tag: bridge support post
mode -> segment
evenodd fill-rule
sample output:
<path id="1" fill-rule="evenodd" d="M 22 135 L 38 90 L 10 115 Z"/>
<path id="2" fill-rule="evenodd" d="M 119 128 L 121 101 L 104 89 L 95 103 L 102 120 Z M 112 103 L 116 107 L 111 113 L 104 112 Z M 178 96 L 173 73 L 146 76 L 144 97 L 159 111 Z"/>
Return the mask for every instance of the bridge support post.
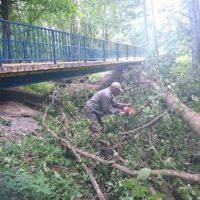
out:
<path id="1" fill-rule="evenodd" d="M 87 59 L 86 46 L 86 36 L 83 36 L 83 42 L 84 48 L 83 46 L 84 52 L 84 61 L 86 64 Z"/>
<path id="2" fill-rule="evenodd" d="M 103 41 L 103 61 L 105 61 L 105 41 L 103 39 L 102 43 Z"/>
<path id="3" fill-rule="evenodd" d="M 54 63 L 55 65 L 56 63 L 56 56 L 55 43 L 55 39 L 54 32 L 52 29 L 51 33 L 52 37 L 52 60 Z"/>
<path id="4" fill-rule="evenodd" d="M 0 68 L 2 65 L 2 54 L 0 50 Z"/>
<path id="5" fill-rule="evenodd" d="M 128 60 L 129 52 L 129 46 L 127 44 L 126 49 L 126 60 Z"/>
<path id="6" fill-rule="evenodd" d="M 29 62 L 28 61 L 28 54 L 26 41 L 23 41 L 22 44 L 23 46 L 24 58 L 25 63 Z"/>
<path id="7" fill-rule="evenodd" d="M 136 54 L 136 47 L 133 48 L 134 53 L 133 51 L 134 56 L 134 60 L 135 60 Z"/>
<path id="8" fill-rule="evenodd" d="M 120 44 L 116 43 L 116 58 L 118 62 L 119 56 L 119 45 Z"/>

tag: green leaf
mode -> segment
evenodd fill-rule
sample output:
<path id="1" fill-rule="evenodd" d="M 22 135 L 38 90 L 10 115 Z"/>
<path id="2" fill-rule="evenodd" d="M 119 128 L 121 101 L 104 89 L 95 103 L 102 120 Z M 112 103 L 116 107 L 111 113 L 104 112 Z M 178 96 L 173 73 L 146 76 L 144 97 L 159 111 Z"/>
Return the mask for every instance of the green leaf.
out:
<path id="1" fill-rule="evenodd" d="M 163 198 L 164 197 L 166 196 L 162 193 L 157 193 L 153 195 L 152 196 L 147 198 L 146 200 L 158 200 Z"/>
<path id="2" fill-rule="evenodd" d="M 147 168 L 144 168 L 140 170 L 137 177 L 138 180 L 147 180 L 151 172 L 151 169 Z"/>
<path id="3" fill-rule="evenodd" d="M 126 179 L 121 182 L 121 183 L 124 188 L 130 188 L 128 189 L 132 188 L 138 184 L 137 181 L 137 179 L 136 179 L 130 178 L 132 179 Z"/>
<path id="4" fill-rule="evenodd" d="M 147 187 L 143 185 L 136 185 L 132 191 L 131 192 L 132 195 L 136 197 L 144 197 L 145 195 L 148 191 Z"/>
<path id="5" fill-rule="evenodd" d="M 76 194 L 76 198 L 80 198 L 84 196 L 82 195 L 84 194 L 78 193 Z"/>
<path id="6" fill-rule="evenodd" d="M 120 200 L 133 200 L 133 197 L 120 197 Z"/>
<path id="7" fill-rule="evenodd" d="M 54 174 L 55 178 L 60 179 L 61 179 L 61 178 L 60 174 L 56 171 L 54 171 Z"/>
<path id="8" fill-rule="evenodd" d="M 48 169 L 46 165 L 46 162 L 43 163 L 43 169 L 45 173 L 46 171 L 47 173 Z"/>

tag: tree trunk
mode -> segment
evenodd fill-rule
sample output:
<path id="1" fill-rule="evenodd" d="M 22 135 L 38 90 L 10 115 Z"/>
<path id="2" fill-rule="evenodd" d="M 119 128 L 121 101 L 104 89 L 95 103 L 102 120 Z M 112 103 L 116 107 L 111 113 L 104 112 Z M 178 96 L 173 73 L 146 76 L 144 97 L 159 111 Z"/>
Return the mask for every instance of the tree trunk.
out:
<path id="1" fill-rule="evenodd" d="M 107 5 L 109 1 L 107 2 L 105 1 L 107 0 L 103 1 L 103 39 L 105 40 L 109 40 L 108 27 L 108 22 L 107 24 L 108 16 Z"/>
<path id="2" fill-rule="evenodd" d="M 11 54 L 10 37 L 9 24 L 7 22 L 3 22 L 2 25 L 2 30 L 3 28 L 2 35 L 3 33 L 2 38 L 2 45 L 3 49 L 2 54 L 2 59 L 6 59 L 6 60 L 11 58 Z M 3 20 L 8 20 L 9 18 L 9 1 L 7 0 L 1 0 L 1 15 Z"/>
<path id="3" fill-rule="evenodd" d="M 191 31 L 192 45 L 192 72 L 195 74 L 197 72 L 199 64 L 200 64 L 200 54 L 199 56 L 200 48 L 200 38 L 199 34 L 200 30 L 200 24 L 199 7 L 198 0 L 189 0 L 188 2 L 189 6 L 189 10 L 190 26 Z"/>
<path id="4" fill-rule="evenodd" d="M 97 86 L 97 91 L 98 91 L 105 88 L 109 86 L 114 82 L 116 81 L 120 82 L 121 77 L 123 70 L 115 70 L 110 74 L 112 75 L 107 76 L 102 80 L 101 81 L 98 87 Z"/>
<path id="5" fill-rule="evenodd" d="M 3 20 L 8 20 L 9 14 L 9 5 L 8 7 L 9 3 L 8 0 L 1 0 L 1 15 Z"/>
<path id="6" fill-rule="evenodd" d="M 154 8 L 153 0 L 151 0 L 152 14 L 153 20 L 153 24 L 154 38 L 155 49 L 156 55 L 156 65 L 157 63 L 159 52 L 158 51 L 157 36 L 156 21 L 155 19 Z"/>
<path id="7" fill-rule="evenodd" d="M 196 135 L 200 137 L 200 115 L 181 102 L 179 98 L 171 93 L 172 92 L 162 90 L 155 82 L 151 81 L 149 81 L 150 85 L 154 88 L 156 92 L 160 97 L 168 106 L 172 111 L 174 111 L 178 112 L 186 123 L 196 134 Z"/>
<path id="8" fill-rule="evenodd" d="M 145 41 L 145 45 L 149 44 L 148 43 L 148 35 L 147 20 L 147 13 L 146 4 L 146 0 L 143 0 L 143 4 L 144 18 L 144 29 Z"/>
<path id="9" fill-rule="evenodd" d="M 147 17 L 147 13 L 146 4 L 146 0 L 143 0 L 143 4 L 144 20 L 144 33 L 145 39 L 144 43 L 146 47 L 145 56 L 145 67 L 148 67 L 148 60 L 149 54 L 148 56 L 149 52 L 149 39 L 148 32 Z"/>

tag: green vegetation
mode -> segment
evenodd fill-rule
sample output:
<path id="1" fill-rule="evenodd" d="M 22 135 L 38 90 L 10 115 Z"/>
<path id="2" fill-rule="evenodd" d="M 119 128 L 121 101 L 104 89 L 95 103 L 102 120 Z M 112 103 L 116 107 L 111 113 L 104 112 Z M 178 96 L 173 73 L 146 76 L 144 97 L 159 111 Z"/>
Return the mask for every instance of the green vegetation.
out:
<path id="1" fill-rule="evenodd" d="M 102 78 L 102 77 L 101 73 L 97 73 L 89 75 L 89 80 L 92 84 L 93 83 L 100 81 Z"/>
<path id="2" fill-rule="evenodd" d="M 2 158 L 0 164 L 2 170 L 0 174 L 1 179 L 0 188 L 1 199 L 5 200 L 10 199 L 73 199 L 82 197 L 83 195 L 89 189 L 86 187 L 82 187 L 85 183 L 87 181 L 87 177 L 83 174 L 79 174 L 79 164 L 75 161 L 71 160 L 70 155 L 68 155 L 53 141 L 47 135 L 44 140 L 28 137 L 23 139 L 22 143 L 18 144 L 9 142 L 4 143 L 1 149 L 0 153 Z M 80 182 L 82 186 L 80 187 Z"/>
<path id="3" fill-rule="evenodd" d="M 90 92 L 85 86 L 76 90 L 63 87 L 58 88 L 51 82 L 42 83 L 25 86 L 25 88 L 35 93 L 46 95 L 54 91 L 57 95 L 55 104 L 49 106 L 45 122 L 49 129 L 53 131 L 59 136 L 66 139 L 64 118 L 62 112 L 63 110 L 67 117 L 67 129 L 71 144 L 80 149 L 109 161 L 117 162 L 135 173 L 133 177 L 115 168 L 110 164 L 106 165 L 82 156 L 82 162 L 78 162 L 69 150 L 62 148 L 59 142 L 52 137 L 51 131 L 47 131 L 42 124 L 42 118 L 38 118 L 38 122 L 43 129 L 39 132 L 40 138 L 30 134 L 19 142 L 7 141 L 4 137 L 2 130 L 0 130 L 0 136 L 2 140 L 0 147 L 0 165 L 1 169 L 0 178 L 0 198 L 4 200 L 12 200 L 16 199 L 29 200 L 63 199 L 68 200 L 89 200 L 96 199 L 96 193 L 87 174 L 82 167 L 82 163 L 86 163 L 91 169 L 104 195 L 110 200 L 164 200 L 168 199 L 183 200 L 195 200 L 200 198 L 200 188 L 198 182 L 184 179 L 185 175 L 181 178 L 176 177 L 171 171 L 166 176 L 159 174 L 151 177 L 151 172 L 156 169 L 174 170 L 173 172 L 183 172 L 194 175 L 200 172 L 200 144 L 198 136 L 191 130 L 181 118 L 182 111 L 175 112 L 163 102 L 151 87 L 139 77 L 142 69 L 164 90 L 178 96 L 181 101 L 199 114 L 200 110 L 199 42 L 200 24 L 198 15 L 194 16 L 195 13 L 199 13 L 198 1 L 181 0 L 177 1 L 169 1 L 113 0 L 62 0 L 56 1 L 50 0 L 40 1 L 24 0 L 22 1 L 1 1 L 1 15 L 3 19 L 18 21 L 60 29 L 109 40 L 146 46 L 148 53 L 148 63 L 144 66 L 134 66 L 132 70 L 128 70 L 123 73 L 122 84 L 125 92 L 118 98 L 127 103 L 132 102 L 138 111 L 148 103 L 144 110 L 138 114 L 128 116 L 123 114 L 104 117 L 105 129 L 101 134 L 101 139 L 106 140 L 111 145 L 107 148 L 90 139 L 89 122 L 85 117 L 82 110 Z M 99 74 L 89 75 L 89 81 L 93 83 L 101 79 Z M 11 125 L 9 121 L 0 118 L 0 124 L 6 126 Z M 157 118 L 163 111 L 167 111 L 160 118 L 150 125 L 147 125 Z M 2 10 L 4 2 L 8 3 L 7 10 Z M 132 132 L 127 138 L 121 134 L 128 132 Z"/>
<path id="4" fill-rule="evenodd" d="M 34 93 L 43 95 L 47 95 L 52 91 L 54 87 L 54 83 L 52 82 L 42 82 L 40 83 L 32 84 L 24 86 L 22 87 L 25 89 L 29 91 Z"/>
<path id="5" fill-rule="evenodd" d="M 118 143 L 121 145 L 114 149 L 102 151 L 102 146 L 90 139 L 89 123 L 83 114 L 82 110 L 85 102 L 90 91 L 86 89 L 62 94 L 59 97 L 62 102 L 62 107 L 67 115 L 68 125 L 68 133 L 72 144 L 76 147 L 94 154 L 109 160 L 116 160 L 119 155 L 125 159 L 124 163 L 120 163 L 131 170 L 139 170 L 138 176 L 131 178 L 122 172 L 88 159 L 83 161 L 92 168 L 98 183 L 103 188 L 108 199 L 115 199 L 124 200 L 135 199 L 139 200 L 143 199 L 154 200 L 161 199 L 166 200 L 166 195 L 162 186 L 166 186 L 172 191 L 174 198 L 182 200 L 195 199 L 200 195 L 200 191 L 197 184 L 173 177 L 164 177 L 160 176 L 154 177 L 149 176 L 152 169 L 170 169 L 178 171 L 183 171 L 194 174 L 198 174 L 200 169 L 200 164 L 198 156 L 199 148 L 195 145 L 198 139 L 180 119 L 179 116 L 167 113 L 155 124 L 135 133 L 127 140 L 122 140 L 120 133 L 137 128 L 149 122 L 165 109 L 159 99 L 150 88 L 143 85 L 136 85 L 130 81 L 136 79 L 138 71 L 131 71 L 124 73 L 125 80 L 122 84 L 126 92 L 119 98 L 126 102 L 131 102 L 135 104 L 137 111 L 148 101 L 152 102 L 148 106 L 143 112 L 136 116 L 132 115 L 130 116 L 122 115 L 105 117 L 104 120 L 106 126 L 105 131 L 101 134 L 101 138 L 110 142 L 111 147 Z M 5 142 L 1 147 L 0 155 L 3 158 L 0 163 L 1 169 L 1 195 L 5 200 L 10 194 L 9 199 L 14 199 L 20 197 L 20 199 L 93 199 L 96 194 L 91 184 L 88 176 L 83 169 L 80 163 L 75 160 L 71 153 L 61 148 L 59 142 L 55 141 L 47 131 L 43 130 L 43 134 L 41 139 L 31 136 L 24 138 L 21 143 Z M 45 122 L 47 126 L 61 137 L 65 138 L 63 119 L 59 108 L 55 105 L 51 105 Z M 152 195 L 150 186 L 154 188 L 156 192 Z M 199 99 L 195 99 L 196 104 Z M 195 100 L 191 99 L 191 103 Z"/>

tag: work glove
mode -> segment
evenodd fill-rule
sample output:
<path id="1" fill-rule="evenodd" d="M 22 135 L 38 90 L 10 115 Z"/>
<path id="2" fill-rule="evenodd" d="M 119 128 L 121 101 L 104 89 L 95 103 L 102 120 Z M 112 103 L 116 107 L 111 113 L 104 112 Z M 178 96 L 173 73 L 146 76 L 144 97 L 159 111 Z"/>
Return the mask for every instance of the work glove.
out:
<path id="1" fill-rule="evenodd" d="M 135 112 L 136 110 L 134 106 L 132 105 L 128 106 L 127 106 L 123 108 L 123 112 L 127 114 L 131 114 Z"/>

